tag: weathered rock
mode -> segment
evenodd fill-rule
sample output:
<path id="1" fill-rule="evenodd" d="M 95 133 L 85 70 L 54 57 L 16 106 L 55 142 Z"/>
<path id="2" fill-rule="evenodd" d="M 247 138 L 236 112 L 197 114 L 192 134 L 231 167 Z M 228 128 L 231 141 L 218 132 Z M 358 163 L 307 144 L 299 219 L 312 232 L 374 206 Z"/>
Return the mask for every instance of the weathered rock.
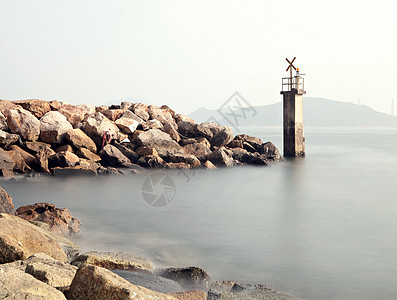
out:
<path id="1" fill-rule="evenodd" d="M 62 145 L 56 148 L 55 151 L 56 153 L 63 152 L 69 152 L 73 153 L 73 149 L 70 145 L 66 144 L 64 145 Z"/>
<path id="2" fill-rule="evenodd" d="M 233 159 L 225 149 L 226 148 L 222 147 L 217 149 L 208 155 L 207 156 L 207 160 L 211 161 L 215 166 L 220 167 L 230 167 L 234 165 L 234 161 Z"/>
<path id="3" fill-rule="evenodd" d="M 109 144 L 105 146 L 104 146 L 102 150 L 99 153 L 100 156 L 104 165 L 109 166 L 117 167 L 122 166 L 127 167 L 131 165 L 131 161 L 118 149 L 114 146 Z"/>
<path id="4" fill-rule="evenodd" d="M 143 147 L 138 148 L 136 152 L 137 152 L 138 155 L 143 156 L 147 156 L 149 155 L 154 156 L 158 156 L 158 153 L 156 149 L 151 147 L 147 147 L 143 146 Z"/>
<path id="5" fill-rule="evenodd" d="M 2 176 L 11 176 L 13 175 L 13 171 L 15 164 L 15 163 L 11 157 L 2 149 L 0 147 L 0 172 Z"/>
<path id="6" fill-rule="evenodd" d="M 62 103 L 56 100 L 53 100 L 48 102 L 50 106 L 51 110 L 56 111 L 62 106 Z"/>
<path id="7" fill-rule="evenodd" d="M 55 154 L 55 152 L 50 148 L 43 148 L 39 150 L 40 151 L 36 154 L 35 159 L 36 157 L 35 162 L 41 171 L 45 172 L 50 173 L 48 159 L 51 156 Z"/>
<path id="8" fill-rule="evenodd" d="M 12 133 L 19 134 L 24 140 L 35 141 L 38 139 L 40 132 L 40 122 L 33 114 L 28 111 L 24 109 L 11 109 L 6 112 L 7 119 L 7 123 Z"/>
<path id="9" fill-rule="evenodd" d="M 177 163 L 182 162 L 190 165 L 191 168 L 200 167 L 201 165 L 200 161 L 199 160 L 196 156 L 188 154 L 181 153 L 177 153 L 169 156 L 169 161 L 173 163 Z"/>
<path id="10" fill-rule="evenodd" d="M 89 264 L 99 266 L 107 269 L 118 270 L 127 270 L 137 272 L 148 273 L 152 273 L 153 269 L 152 263 L 147 259 L 133 255 L 125 253 L 98 252 L 97 252 L 93 251 L 94 252 L 88 252 L 84 254 L 80 254 L 71 264 L 80 267 Z"/>
<path id="11" fill-rule="evenodd" d="M 203 163 L 203 167 L 207 169 L 216 169 L 216 166 L 210 161 L 208 160 Z"/>
<path id="12" fill-rule="evenodd" d="M 95 153 L 97 150 L 96 144 L 94 142 L 85 132 L 80 129 L 76 128 L 77 129 L 72 129 L 68 130 L 65 134 L 65 138 L 73 147 L 77 148 L 81 148 L 83 147 Z"/>
<path id="13" fill-rule="evenodd" d="M 200 132 L 197 129 L 197 124 L 193 123 L 194 122 L 183 121 L 179 121 L 177 124 L 178 128 L 178 132 L 179 132 L 182 138 L 193 138 L 201 136 Z"/>
<path id="14" fill-rule="evenodd" d="M 95 114 L 96 110 L 95 106 L 91 104 L 81 104 L 76 106 L 84 111 L 84 115 L 90 115 Z"/>
<path id="15" fill-rule="evenodd" d="M 8 131 L 9 130 L 6 117 L 4 115 L 1 111 L 0 114 L 0 130 Z"/>
<path id="16" fill-rule="evenodd" d="M 221 147 L 227 144 L 231 141 L 233 140 L 233 133 L 230 127 L 225 127 L 219 131 L 215 134 L 213 136 L 211 140 L 210 141 L 211 145 L 215 146 L 216 147 Z"/>
<path id="17" fill-rule="evenodd" d="M 177 299 L 182 300 L 207 300 L 207 296 L 205 292 L 196 290 L 193 291 L 181 292 L 174 293 L 170 293 L 170 295 L 175 296 Z"/>
<path id="18" fill-rule="evenodd" d="M 184 290 L 181 285 L 176 282 L 172 280 L 155 275 L 148 273 L 137 272 L 122 270 L 111 270 L 116 274 L 133 284 L 141 286 L 157 292 L 164 293 L 172 293 L 185 291 Z"/>
<path id="19" fill-rule="evenodd" d="M 137 142 L 140 146 L 146 146 L 151 147 L 156 149 L 160 156 L 166 156 L 182 152 L 182 147 L 170 137 L 170 135 L 158 129 L 150 129 L 150 130 L 139 133 L 136 138 Z"/>
<path id="20" fill-rule="evenodd" d="M 98 168 L 86 167 L 88 166 L 76 165 L 78 166 L 70 167 L 56 167 L 52 169 L 53 175 L 56 176 L 62 177 L 71 176 L 96 176 L 98 173 L 96 169 Z"/>
<path id="21" fill-rule="evenodd" d="M 58 110 L 58 112 L 65 116 L 67 120 L 74 128 L 84 119 L 85 115 L 86 109 L 79 107 L 75 105 L 67 104 L 63 104 Z"/>
<path id="22" fill-rule="evenodd" d="M 13 170 L 21 173 L 25 173 L 31 171 L 31 168 L 27 165 L 25 161 L 19 152 L 15 150 L 8 150 L 10 151 L 6 151 L 7 155 L 13 160 L 14 164 Z"/>
<path id="23" fill-rule="evenodd" d="M 211 145 L 205 137 L 196 137 L 198 138 L 193 138 L 181 139 L 179 143 L 180 143 L 180 145 L 184 146 L 189 144 L 200 143 L 209 148 L 211 147 Z"/>
<path id="24" fill-rule="evenodd" d="M 26 142 L 25 145 L 28 150 L 35 154 L 37 154 L 40 150 L 44 149 L 48 149 L 52 150 L 51 147 L 51 145 L 46 143 L 40 142 Z M 56 153 L 53 151 L 52 151 L 51 155 Z"/>
<path id="25" fill-rule="evenodd" d="M 282 160 L 282 158 L 276 146 L 270 142 L 265 142 L 267 143 L 261 144 L 258 148 L 258 152 L 266 157 L 266 159 L 271 160 L 277 161 Z"/>
<path id="26" fill-rule="evenodd" d="M 90 160 L 94 162 L 97 162 L 101 160 L 101 157 L 98 155 L 85 148 L 79 148 L 76 153 L 79 157 Z"/>
<path id="27" fill-rule="evenodd" d="M 165 163 L 164 166 L 165 169 L 189 169 L 191 168 L 189 164 L 182 162 L 175 163 L 171 162 L 167 162 L 169 163 Z"/>
<path id="28" fill-rule="evenodd" d="M 5 263 L 25 259 L 35 253 L 45 253 L 56 259 L 63 261 L 67 261 L 67 256 L 60 245 L 56 240 L 52 239 L 51 232 L 44 234 L 45 230 L 30 223 L 29 222 L 18 217 L 5 214 L 0 214 L 0 229 L 1 227 L 0 236 L 0 263 Z"/>
<path id="29" fill-rule="evenodd" d="M 48 157 L 48 165 L 50 169 L 57 167 L 63 167 L 61 168 L 68 167 L 74 167 L 79 161 L 80 160 L 78 156 L 71 152 L 64 152 L 64 151 L 52 155 Z"/>
<path id="30" fill-rule="evenodd" d="M 120 141 L 126 136 L 121 137 L 118 127 L 106 117 L 102 113 L 98 113 L 98 112 L 93 115 L 87 117 L 83 123 L 82 130 L 94 141 L 98 148 L 102 147 L 103 139 L 105 132 L 108 132 L 111 138 Z"/>
<path id="31" fill-rule="evenodd" d="M 55 288 L 36 279 L 32 276 L 20 270 L 14 268 L 2 269 L 0 264 L 0 299 L 18 300 L 22 299 L 29 300 L 44 300 L 48 299 L 59 300 L 67 300 L 63 293 Z"/>
<path id="32" fill-rule="evenodd" d="M 234 138 L 234 140 L 240 140 L 243 142 L 249 143 L 249 144 L 257 150 L 259 149 L 259 146 L 263 144 L 262 140 L 256 137 L 251 136 L 246 134 L 239 134 L 241 135 L 236 135 Z"/>
<path id="33" fill-rule="evenodd" d="M 194 155 L 199 158 L 207 155 L 212 152 L 211 151 L 210 148 L 203 143 L 190 143 L 192 144 L 187 144 L 184 146 L 183 147 L 183 151 L 188 154 Z"/>
<path id="34" fill-rule="evenodd" d="M 160 157 L 159 156 L 147 155 L 148 156 L 143 156 L 138 159 L 137 163 L 141 166 L 147 168 L 161 168 L 166 164 L 164 160 Z"/>
<path id="35" fill-rule="evenodd" d="M 123 109 L 129 109 L 132 105 L 132 103 L 127 101 L 122 101 L 120 104 L 120 108 Z"/>
<path id="36" fill-rule="evenodd" d="M 125 133 L 130 134 L 134 132 L 137 128 L 140 123 L 137 121 L 133 119 L 125 117 L 121 117 L 115 121 L 115 123 L 118 127 L 119 129 Z"/>
<path id="37" fill-rule="evenodd" d="M 79 227 L 81 223 L 78 219 L 72 217 L 68 209 L 64 208 L 60 209 L 49 203 L 35 203 L 37 204 L 23 206 L 19 207 L 16 211 L 18 216 L 28 221 L 38 221 L 46 223 L 50 226 L 50 231 L 60 235 L 67 236 L 74 236 L 79 235 Z"/>
<path id="38" fill-rule="evenodd" d="M 173 125 L 169 124 L 166 124 L 160 129 L 164 132 L 168 133 L 171 137 L 171 138 L 177 142 L 179 142 L 181 140 L 180 136 L 178 132 Z"/>
<path id="39" fill-rule="evenodd" d="M 96 174 L 96 172 L 99 168 L 101 166 L 100 164 L 95 162 L 91 160 L 81 158 L 77 166 L 73 167 L 77 169 L 79 169 L 78 168 L 95 171 L 94 173 Z"/>
<path id="40" fill-rule="evenodd" d="M 146 131 L 146 130 L 155 129 L 160 129 L 164 126 L 163 125 L 160 121 L 156 120 L 149 120 L 147 121 L 142 123 L 142 129 Z"/>
<path id="41" fill-rule="evenodd" d="M 125 110 L 123 109 L 107 109 L 109 110 L 102 111 L 102 114 L 106 116 L 109 120 L 113 121 L 113 122 L 120 118 L 124 114 Z"/>
<path id="42" fill-rule="evenodd" d="M 99 106 L 95 106 L 95 111 L 97 112 L 101 112 L 101 114 L 104 110 L 105 111 L 109 109 L 109 106 L 107 105 L 101 105 Z"/>
<path id="43" fill-rule="evenodd" d="M 15 215 L 15 212 L 12 198 L 9 195 L 4 189 L 0 187 L 0 213 L 4 213 L 8 214 Z"/>
<path id="44" fill-rule="evenodd" d="M 267 159 L 263 156 L 258 153 L 252 153 L 244 149 L 238 148 L 232 148 L 231 150 L 233 154 L 233 158 L 243 163 L 251 165 L 268 165 Z"/>
<path id="45" fill-rule="evenodd" d="M 143 287 L 134 285 L 110 271 L 100 267 L 91 265 L 87 265 L 78 269 L 75 277 L 73 280 L 68 293 L 68 300 L 92 299 L 101 300 L 116 299 L 120 300 L 135 299 L 171 300 L 177 300 L 175 297 L 150 290 Z"/>
<path id="46" fill-rule="evenodd" d="M 127 157 L 132 163 L 135 163 L 139 158 L 139 154 L 138 154 L 134 151 L 131 143 L 114 143 L 114 145 L 117 149 L 121 151 L 123 155 Z"/>
<path id="47" fill-rule="evenodd" d="M 233 139 L 230 143 L 226 145 L 227 147 L 232 148 L 243 148 L 243 142 L 244 141 L 240 140 Z"/>
<path id="48" fill-rule="evenodd" d="M 130 110 L 127 110 L 123 113 L 122 118 L 127 118 L 135 120 L 140 124 L 144 122 L 144 120 L 135 114 Z"/>
<path id="49" fill-rule="evenodd" d="M 16 105 L 13 101 L 5 100 L 0 100 L 0 112 L 6 116 L 7 111 L 11 109 L 15 109 L 22 108 L 20 105 Z"/>
<path id="50" fill-rule="evenodd" d="M 68 122 L 65 116 L 57 111 L 48 111 L 40 120 L 40 139 L 45 142 L 53 144 L 53 143 L 57 144 L 61 144 L 64 140 L 65 133 L 69 130 L 73 129 L 72 125 Z"/>
<path id="51" fill-rule="evenodd" d="M 141 108 L 138 108 L 134 110 L 134 113 L 143 120 L 145 121 L 149 120 L 150 116 L 149 115 L 145 110 Z"/>
<path id="52" fill-rule="evenodd" d="M 37 279 L 59 290 L 63 291 L 68 290 L 76 273 L 78 268 L 69 264 L 66 262 L 56 260 L 49 256 L 43 253 L 39 253 L 30 257 L 22 263 L 26 264 L 25 272 L 31 275 Z"/>
<path id="53" fill-rule="evenodd" d="M 195 121 L 189 117 L 185 116 L 187 115 L 180 114 L 176 114 L 175 113 L 174 118 L 177 123 L 180 121 L 195 123 Z"/>
<path id="54" fill-rule="evenodd" d="M 186 268 L 169 268 L 159 271 L 157 275 L 173 280 L 177 282 L 186 289 L 198 289 L 200 290 L 205 289 L 208 287 L 210 280 L 208 273 L 204 270 L 198 267 L 188 267 Z"/>
<path id="55" fill-rule="evenodd" d="M 17 145 L 13 145 L 10 147 L 10 151 L 14 151 L 19 153 L 24 160 L 27 165 L 31 168 L 35 168 L 36 165 L 35 161 L 35 157 L 29 153 L 25 151 L 18 146 Z"/>
<path id="56" fill-rule="evenodd" d="M 20 136 L 17 134 L 11 134 L 2 130 L 0 130 L 0 145 L 3 149 L 7 149 L 12 145 L 16 143 L 20 140 Z"/>
<path id="57" fill-rule="evenodd" d="M 32 100 L 28 100 L 14 101 L 15 104 L 21 106 L 26 110 L 30 111 L 35 117 L 40 118 L 45 114 L 51 110 L 51 106 L 50 105 L 47 101 L 35 99 L 30 99 Z"/>
<path id="58" fill-rule="evenodd" d="M 148 112 L 152 120 L 156 120 L 160 121 L 160 123 L 164 125 L 169 124 L 175 128 L 176 130 L 177 126 L 177 125 L 174 120 L 171 113 L 166 109 L 161 109 L 153 105 L 150 105 L 148 108 Z"/>

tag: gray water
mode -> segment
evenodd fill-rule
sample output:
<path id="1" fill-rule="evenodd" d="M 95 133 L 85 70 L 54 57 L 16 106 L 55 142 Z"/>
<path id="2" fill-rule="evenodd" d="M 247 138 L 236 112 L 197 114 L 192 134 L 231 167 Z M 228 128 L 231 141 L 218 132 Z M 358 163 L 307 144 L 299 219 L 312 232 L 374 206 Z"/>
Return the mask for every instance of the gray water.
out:
<path id="1" fill-rule="evenodd" d="M 164 207 L 152 207 L 143 200 L 141 191 L 145 176 L 78 178 L 42 178 L 26 182 L 5 181 L 0 184 L 12 195 L 16 207 L 37 202 L 52 202 L 58 207 L 67 207 L 82 223 L 82 236 L 78 242 L 83 251 L 93 250 L 122 251 L 148 256 L 159 266 L 169 265 L 176 266 L 198 265 L 207 270 L 213 279 L 232 280 L 250 283 L 262 283 L 294 295 L 310 299 L 397 299 L 397 129 L 306 129 L 306 131 L 307 156 L 303 159 L 288 160 L 269 167 L 241 167 L 229 169 L 189 171 L 185 173 L 170 171 L 166 173 L 175 183 L 176 193 L 172 202 Z M 281 130 L 272 128 L 252 129 L 244 131 L 275 143 L 281 150 Z"/>

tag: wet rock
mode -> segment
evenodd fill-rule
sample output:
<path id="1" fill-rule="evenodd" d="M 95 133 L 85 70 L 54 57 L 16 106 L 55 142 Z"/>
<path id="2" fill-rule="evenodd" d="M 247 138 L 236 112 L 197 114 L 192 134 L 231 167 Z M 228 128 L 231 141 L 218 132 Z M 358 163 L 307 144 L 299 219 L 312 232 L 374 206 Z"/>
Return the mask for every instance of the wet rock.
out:
<path id="1" fill-rule="evenodd" d="M 265 142 L 267 143 L 261 144 L 258 148 L 258 152 L 266 157 L 266 159 L 276 161 L 282 160 L 282 158 L 276 146 L 270 142 Z"/>
<path id="2" fill-rule="evenodd" d="M 116 270 L 127 270 L 136 272 L 147 273 L 152 273 L 153 269 L 152 263 L 148 259 L 125 253 L 99 252 L 92 251 L 84 254 L 80 254 L 72 263 L 74 265 L 78 267 L 89 264 L 99 266 L 107 269 Z"/>
<path id="3" fill-rule="evenodd" d="M 55 288 L 36 279 L 32 276 L 20 270 L 14 268 L 4 269 L 3 270 L 0 264 L 1 285 L 0 283 L 0 298 L 2 299 L 19 300 L 17 299 L 34 300 L 43 300 L 47 299 L 60 300 L 67 300 L 63 293 Z"/>
<path id="4" fill-rule="evenodd" d="M 137 128 L 140 123 L 137 121 L 133 119 L 125 117 L 121 117 L 115 121 L 115 123 L 118 127 L 119 129 L 125 133 L 130 134 L 134 132 Z"/>
<path id="5" fill-rule="evenodd" d="M 39 150 L 35 157 L 35 163 L 41 171 L 48 173 L 50 173 L 48 159 L 51 156 L 55 154 L 55 152 L 50 148 L 49 148 L 46 147 Z"/>
<path id="6" fill-rule="evenodd" d="M 0 213 L 4 213 L 8 214 L 15 215 L 15 212 L 12 198 L 9 195 L 4 189 L 0 187 Z"/>
<path id="7" fill-rule="evenodd" d="M 144 146 L 151 147 L 156 149 L 160 156 L 166 156 L 182 152 L 182 147 L 170 137 L 170 135 L 158 129 L 150 129 L 150 130 L 139 133 L 136 138 L 137 142 L 140 146 Z"/>
<path id="8" fill-rule="evenodd" d="M 52 239 L 51 232 L 47 232 L 44 234 L 45 230 L 39 227 L 37 227 L 27 221 L 15 216 L 13 216 L 6 214 L 0 214 L 0 263 L 6 263 L 18 260 L 23 260 L 35 253 L 45 253 L 56 259 L 63 261 L 67 261 L 67 256 L 58 241 Z"/>
<path id="9" fill-rule="evenodd" d="M 67 120 L 74 128 L 84 119 L 85 115 L 85 109 L 77 106 L 75 105 L 67 104 L 63 104 L 58 110 L 58 112 L 65 116 Z"/>
<path id="10" fill-rule="evenodd" d="M 12 145 L 16 143 L 20 140 L 20 136 L 17 134 L 11 134 L 2 130 L 0 130 L 0 145 L 3 149 L 7 149 Z"/>
<path id="11" fill-rule="evenodd" d="M 104 132 L 108 132 L 112 140 L 118 140 L 118 141 L 122 140 L 119 131 L 118 127 L 111 121 L 101 113 L 98 112 L 93 115 L 87 117 L 83 123 L 82 130 L 94 141 L 98 148 L 102 147 Z"/>
<path id="12" fill-rule="evenodd" d="M 205 292 L 196 290 L 193 291 L 181 292 L 174 293 L 170 293 L 170 295 L 175 296 L 177 299 L 182 300 L 207 300 L 207 296 Z"/>
<path id="13" fill-rule="evenodd" d="M 169 124 L 166 124 L 160 129 L 164 132 L 168 133 L 172 139 L 178 142 L 181 140 L 180 136 L 178 132 L 173 125 Z"/>
<path id="14" fill-rule="evenodd" d="M 186 289 L 195 289 L 204 290 L 208 287 L 210 280 L 208 273 L 204 270 L 198 267 L 189 267 L 185 268 L 169 268 L 159 271 L 157 275 L 173 280 L 177 282 Z"/>
<path id="15" fill-rule="evenodd" d="M 181 285 L 176 282 L 172 280 L 168 279 L 155 275 L 147 273 L 126 271 L 127 270 L 113 270 L 111 271 L 133 284 L 141 286 L 157 292 L 166 293 L 172 293 L 185 291 L 184 290 Z"/>
<path id="16" fill-rule="evenodd" d="M 80 160 L 78 156 L 71 152 L 59 152 L 48 157 L 48 165 L 50 169 L 57 167 L 63 167 L 61 168 L 68 167 L 74 167 L 79 161 Z"/>
<path id="17" fill-rule="evenodd" d="M 211 145 L 215 146 L 216 147 L 221 147 L 227 144 L 231 141 L 233 140 L 233 133 L 230 127 L 224 127 L 224 128 L 220 130 L 215 134 L 213 136 L 211 140 L 210 141 Z"/>
<path id="18" fill-rule="evenodd" d="M 31 168 L 27 165 L 25 161 L 19 152 L 15 150 L 8 150 L 10 151 L 6 151 L 7 155 L 13 160 L 14 164 L 13 170 L 18 172 L 23 173 L 30 172 L 31 170 Z"/>
<path id="19" fill-rule="evenodd" d="M 12 133 L 18 134 L 25 140 L 31 141 L 35 141 L 38 139 L 40 132 L 40 122 L 33 114 L 26 110 L 22 109 L 18 109 L 14 110 L 12 109 L 6 112 L 7 119 L 7 123 Z"/>
<path id="20" fill-rule="evenodd" d="M 146 131 L 146 130 L 155 129 L 160 129 L 164 126 L 163 125 L 160 121 L 156 120 L 149 120 L 147 121 L 142 123 L 142 129 Z"/>
<path id="21" fill-rule="evenodd" d="M 2 176 L 11 176 L 13 175 L 13 171 L 15 164 L 15 163 L 11 157 L 2 149 L 0 147 L 0 172 Z"/>
<path id="22" fill-rule="evenodd" d="M 14 101 L 15 104 L 21 106 L 26 110 L 30 111 L 35 117 L 40 118 L 45 114 L 51 110 L 50 104 L 47 101 L 35 99 L 30 99 L 32 100 L 28 100 Z"/>
<path id="23" fill-rule="evenodd" d="M 52 169 L 53 175 L 56 176 L 62 177 L 73 176 L 95 176 L 99 173 L 95 170 L 99 168 L 93 168 L 89 166 L 78 165 L 74 167 L 67 167 L 61 168 L 63 167 L 56 167 Z"/>
<path id="24" fill-rule="evenodd" d="M 113 122 L 120 118 L 124 114 L 125 110 L 123 109 L 107 109 L 109 110 L 102 111 L 102 114 L 106 116 L 109 120 L 113 121 Z"/>
<path id="25" fill-rule="evenodd" d="M 224 147 L 222 147 L 217 149 L 208 155 L 206 156 L 207 160 L 211 161 L 215 166 L 220 167 L 230 167 L 234 165 L 235 164 L 234 160 L 230 154 L 228 153 Z"/>
<path id="26" fill-rule="evenodd" d="M 27 165 L 31 168 L 35 168 L 36 167 L 35 158 L 34 156 L 20 148 L 20 147 L 16 145 L 12 145 L 10 148 L 10 151 L 14 151 L 19 153 L 24 160 Z"/>
<path id="27" fill-rule="evenodd" d="M 210 161 L 208 160 L 203 163 L 203 167 L 207 169 L 216 169 L 216 166 Z"/>
<path id="28" fill-rule="evenodd" d="M 98 155 L 85 148 L 79 148 L 76 153 L 79 157 L 90 160 L 94 162 L 97 162 L 101 160 L 101 157 Z"/>
<path id="29" fill-rule="evenodd" d="M 189 164 L 191 168 L 194 168 L 202 166 L 199 160 L 196 156 L 188 154 L 180 153 L 176 153 L 178 154 L 170 155 L 169 158 L 169 162 L 176 163 L 180 163 L 180 162 L 184 163 Z"/>
<path id="30" fill-rule="evenodd" d="M 104 147 L 103 148 L 99 153 L 100 156 L 104 165 L 107 166 L 117 167 L 122 166 L 127 167 L 131 165 L 131 161 L 118 149 L 114 146 L 109 144 Z"/>
<path id="31" fill-rule="evenodd" d="M 134 285 L 110 271 L 103 268 L 91 265 L 87 265 L 78 269 L 76 275 L 71 284 L 68 295 L 68 300 L 91 299 L 101 300 L 116 299 L 145 299 L 168 300 L 177 300 L 175 297 L 150 290 L 140 286 Z"/>
<path id="32" fill-rule="evenodd" d="M 45 142 L 53 144 L 59 144 L 63 143 L 65 134 L 68 130 L 73 129 L 72 125 L 68 122 L 65 116 L 57 111 L 50 111 L 43 116 L 40 121 L 40 139 Z"/>
<path id="33" fill-rule="evenodd" d="M 50 231 L 57 234 L 65 236 L 79 236 L 79 229 L 81 222 L 77 219 L 72 217 L 68 209 L 64 208 L 60 209 L 49 203 L 35 203 L 37 204 L 23 206 L 19 207 L 16 212 L 19 217 L 24 219 L 28 221 L 37 221 L 45 223 L 50 226 Z"/>
<path id="34" fill-rule="evenodd" d="M 97 149 L 96 145 L 92 139 L 83 131 L 81 129 L 75 128 L 77 129 L 72 129 L 68 130 L 65 134 L 65 138 L 71 145 L 77 149 L 82 147 L 87 149 L 92 152 L 96 153 Z"/>

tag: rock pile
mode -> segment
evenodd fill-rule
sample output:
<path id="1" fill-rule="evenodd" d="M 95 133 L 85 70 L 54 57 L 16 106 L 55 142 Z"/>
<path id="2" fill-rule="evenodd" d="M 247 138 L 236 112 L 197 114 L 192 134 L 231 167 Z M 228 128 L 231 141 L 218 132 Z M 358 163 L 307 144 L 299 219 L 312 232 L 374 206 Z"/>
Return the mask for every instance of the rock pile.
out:
<path id="1" fill-rule="evenodd" d="M 197 124 L 187 116 L 176 113 L 166 105 L 160 107 L 138 103 L 123 102 L 119 105 L 103 106 L 63 104 L 57 101 L 46 101 L 34 99 L 19 101 L 0 100 L 0 175 L 11 176 L 15 173 L 43 172 L 56 175 L 83 175 L 114 174 L 119 172 L 118 168 L 129 168 L 136 174 L 138 165 L 145 168 L 157 168 L 176 169 L 228 167 L 241 164 L 266 165 L 281 158 L 277 149 L 271 142 L 263 143 L 261 139 L 246 135 L 234 136 L 231 129 L 215 123 L 205 123 Z"/>

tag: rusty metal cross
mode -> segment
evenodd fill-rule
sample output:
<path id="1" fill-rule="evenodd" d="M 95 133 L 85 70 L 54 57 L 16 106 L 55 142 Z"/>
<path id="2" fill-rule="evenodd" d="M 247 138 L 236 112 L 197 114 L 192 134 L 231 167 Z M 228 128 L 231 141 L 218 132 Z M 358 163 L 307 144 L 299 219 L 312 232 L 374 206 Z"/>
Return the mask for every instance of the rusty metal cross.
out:
<path id="1" fill-rule="evenodd" d="M 291 90 L 292 88 L 292 67 L 295 71 L 296 70 L 295 65 L 294 67 L 293 62 L 294 62 L 296 58 L 295 56 L 292 60 L 291 62 L 287 57 L 286 60 L 289 64 L 288 68 L 286 69 L 287 73 L 289 69 L 290 72 L 290 80 Z"/>

